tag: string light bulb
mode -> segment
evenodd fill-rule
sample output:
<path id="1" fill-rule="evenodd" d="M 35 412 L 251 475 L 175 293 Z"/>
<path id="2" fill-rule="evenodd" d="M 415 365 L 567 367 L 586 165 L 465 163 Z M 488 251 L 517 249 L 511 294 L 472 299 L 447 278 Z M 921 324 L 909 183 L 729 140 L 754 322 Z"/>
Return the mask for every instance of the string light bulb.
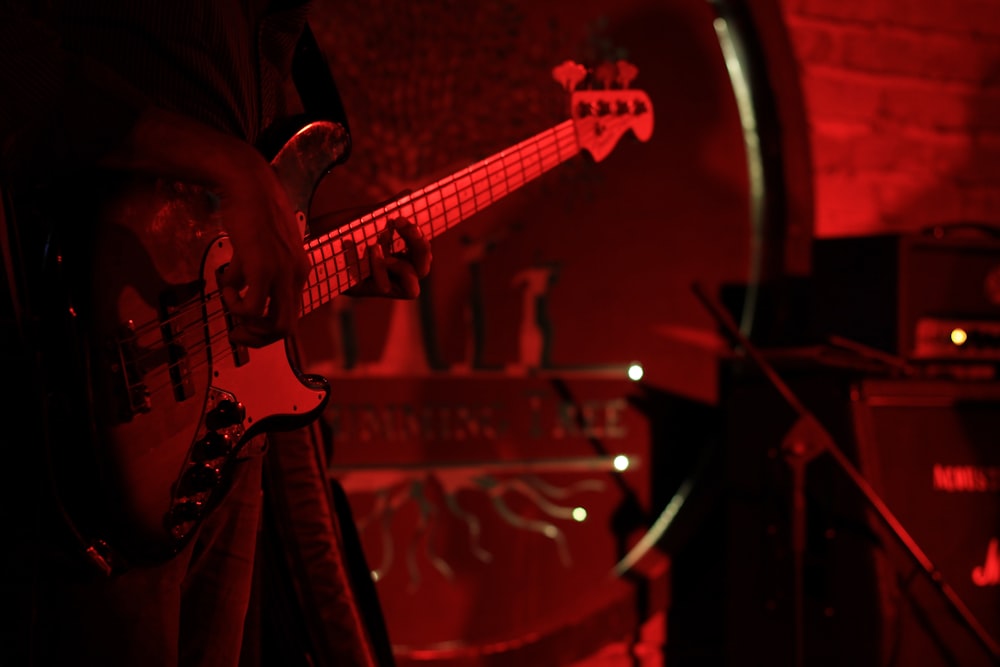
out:
<path id="1" fill-rule="evenodd" d="M 633 362 L 628 366 L 627 374 L 630 380 L 637 382 L 643 378 L 644 374 L 644 370 L 642 366 L 639 362 Z"/>

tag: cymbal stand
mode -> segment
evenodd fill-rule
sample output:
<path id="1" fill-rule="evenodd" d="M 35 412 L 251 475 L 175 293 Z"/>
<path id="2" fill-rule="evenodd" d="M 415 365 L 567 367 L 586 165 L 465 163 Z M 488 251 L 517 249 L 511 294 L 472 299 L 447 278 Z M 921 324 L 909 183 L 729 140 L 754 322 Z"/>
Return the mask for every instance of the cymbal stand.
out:
<path id="1" fill-rule="evenodd" d="M 907 531 L 866 479 L 842 451 L 832 436 L 806 407 L 752 343 L 742 334 L 730 315 L 696 283 L 692 287 L 695 294 L 713 317 L 740 348 L 749 356 L 792 409 L 797 413 L 798 419 L 783 442 L 783 451 L 792 472 L 792 546 L 794 562 L 794 645 L 796 667 L 803 667 L 805 652 L 804 629 L 803 567 L 806 544 L 806 504 L 805 499 L 806 469 L 809 462 L 823 454 L 829 455 L 861 493 L 883 522 L 921 568 L 962 624 L 966 627 L 996 664 L 1000 665 L 1000 645 L 990 635 Z"/>

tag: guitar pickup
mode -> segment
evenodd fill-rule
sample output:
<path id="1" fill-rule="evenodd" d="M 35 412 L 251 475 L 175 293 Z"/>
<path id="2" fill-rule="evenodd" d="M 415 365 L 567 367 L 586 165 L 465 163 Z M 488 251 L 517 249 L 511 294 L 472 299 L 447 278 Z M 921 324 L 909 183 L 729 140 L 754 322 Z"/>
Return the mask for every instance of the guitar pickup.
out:
<path id="1" fill-rule="evenodd" d="M 201 334 L 201 305 L 197 299 L 201 292 L 201 281 L 196 282 L 164 292 L 160 298 L 161 335 L 167 352 L 168 369 L 175 400 L 181 402 L 195 395 L 188 350 L 186 331 L 193 327 Z"/>
<path id="2" fill-rule="evenodd" d="M 230 341 L 230 347 L 235 366 L 239 367 L 249 362 L 249 352 L 247 346 L 235 344 Z M 240 324 L 239 317 L 232 315 L 226 305 L 224 299 L 220 297 L 221 301 L 226 323 L 227 331 L 231 331 Z M 224 264 L 216 270 L 216 281 L 217 285 L 221 285 L 221 278 L 228 264 Z"/>

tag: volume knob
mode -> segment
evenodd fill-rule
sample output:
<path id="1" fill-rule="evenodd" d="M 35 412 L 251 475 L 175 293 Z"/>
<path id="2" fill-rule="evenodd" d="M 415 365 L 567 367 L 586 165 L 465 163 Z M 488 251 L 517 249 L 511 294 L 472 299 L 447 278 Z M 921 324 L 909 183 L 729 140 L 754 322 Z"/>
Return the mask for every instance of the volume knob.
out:
<path id="1" fill-rule="evenodd" d="M 206 414 L 206 427 L 210 430 L 215 431 L 241 424 L 245 416 L 245 409 L 243 405 L 228 399 L 221 401 L 212 409 Z"/>
<path id="2" fill-rule="evenodd" d="M 232 448 L 229 436 L 215 431 L 209 431 L 204 437 L 195 442 L 193 455 L 196 460 L 203 461 L 219 458 L 228 454 Z"/>
<path id="3" fill-rule="evenodd" d="M 191 467 L 184 473 L 180 484 L 183 495 L 191 495 L 213 489 L 218 485 L 221 479 L 221 471 L 217 468 L 208 464 L 199 464 Z"/>

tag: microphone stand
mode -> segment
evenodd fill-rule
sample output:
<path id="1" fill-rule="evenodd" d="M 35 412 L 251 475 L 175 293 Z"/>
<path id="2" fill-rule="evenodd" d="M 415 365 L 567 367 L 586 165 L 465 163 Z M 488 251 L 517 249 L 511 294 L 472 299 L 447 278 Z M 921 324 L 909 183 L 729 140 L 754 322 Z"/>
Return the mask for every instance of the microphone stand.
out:
<path id="1" fill-rule="evenodd" d="M 805 667 L 803 568 L 806 545 L 806 503 L 805 499 L 806 467 L 810 461 L 823 454 L 829 454 L 924 572 L 958 618 L 973 635 L 996 664 L 1000 665 L 1000 647 L 951 587 L 944 580 L 943 576 L 865 478 L 838 446 L 832 436 L 798 398 L 773 367 L 742 333 L 727 311 L 706 294 L 697 282 L 692 289 L 701 302 L 737 345 L 743 349 L 799 417 L 784 439 L 782 449 L 792 473 L 792 523 L 791 535 L 794 576 L 794 650 L 796 667 Z"/>

